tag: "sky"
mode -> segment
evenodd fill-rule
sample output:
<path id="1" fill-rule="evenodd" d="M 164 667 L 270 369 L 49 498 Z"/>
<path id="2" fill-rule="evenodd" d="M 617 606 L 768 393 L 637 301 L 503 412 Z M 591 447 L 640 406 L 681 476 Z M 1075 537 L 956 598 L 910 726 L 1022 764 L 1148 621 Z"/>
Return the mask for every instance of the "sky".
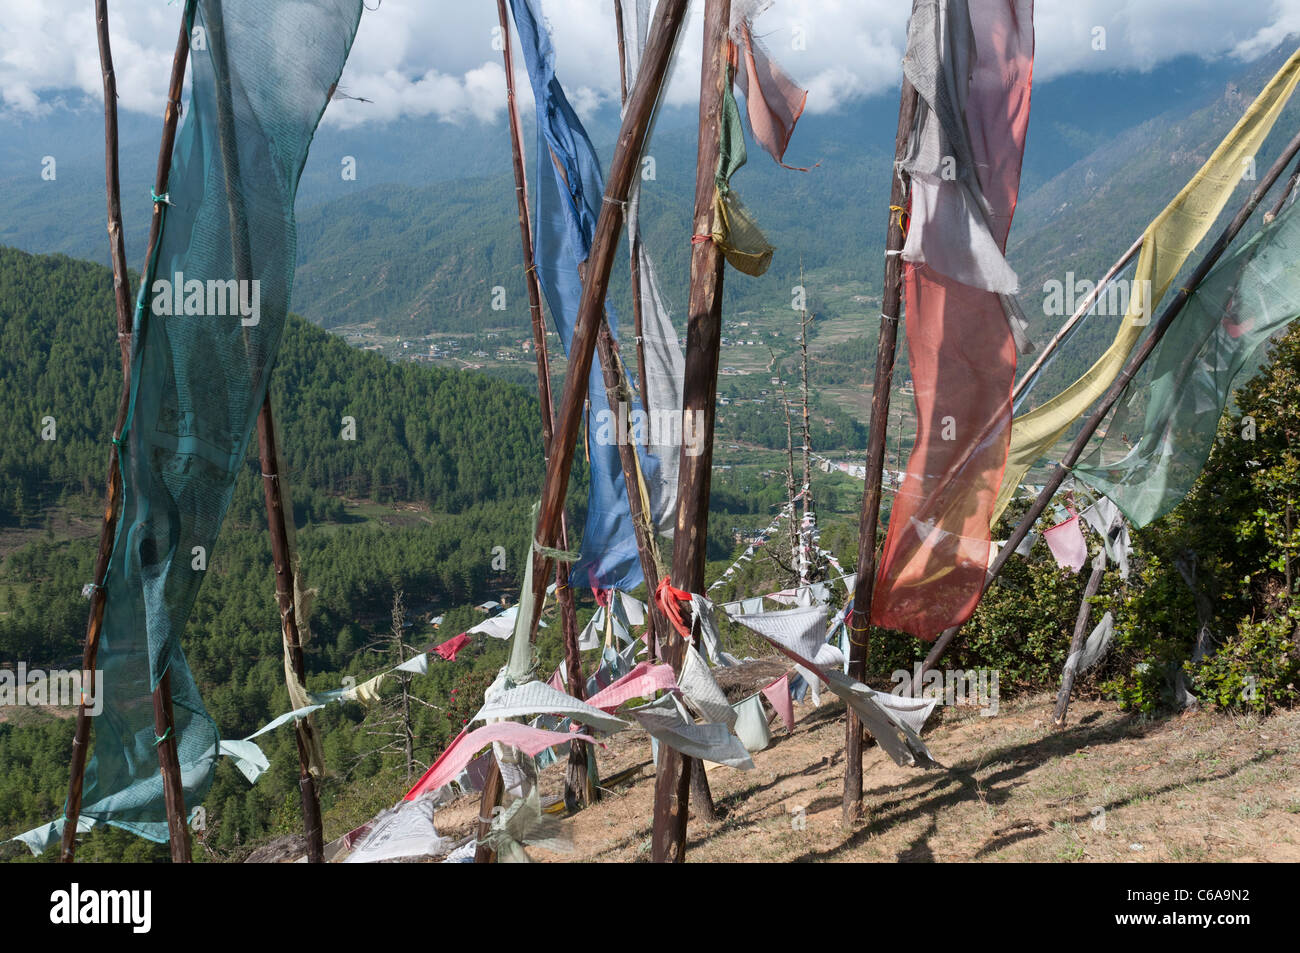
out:
<path id="1" fill-rule="evenodd" d="M 492 47 L 497 5 L 491 0 L 364 0 L 367 4 L 340 88 L 374 102 L 340 101 L 326 113 L 326 123 L 348 126 L 430 116 L 450 122 L 494 121 L 503 109 L 505 83 L 500 52 Z M 1076 72 L 1151 69 L 1179 55 L 1250 60 L 1267 52 L 1292 32 L 1300 32 L 1300 0 L 1037 0 L 1035 80 Z M 755 19 L 755 29 L 788 72 L 809 91 L 808 111 L 832 113 L 897 85 L 909 6 L 908 0 L 776 0 Z M 100 98 L 102 90 L 92 4 L 87 0 L 0 0 L 0 120 L 38 117 L 72 98 Z M 559 75 L 580 115 L 619 100 L 613 0 L 538 0 L 551 27 Z M 166 0 L 109 0 L 110 27 L 121 109 L 160 115 L 181 7 Z M 697 103 L 703 0 L 694 0 L 665 99 L 671 106 Z M 520 75 L 521 100 L 531 94 Z"/>

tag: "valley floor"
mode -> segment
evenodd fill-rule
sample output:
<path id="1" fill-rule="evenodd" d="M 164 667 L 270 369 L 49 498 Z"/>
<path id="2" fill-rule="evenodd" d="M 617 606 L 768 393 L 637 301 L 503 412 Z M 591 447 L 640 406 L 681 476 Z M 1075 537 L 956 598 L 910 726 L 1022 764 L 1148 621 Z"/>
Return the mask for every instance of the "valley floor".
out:
<path id="1" fill-rule="evenodd" d="M 939 709 L 924 737 L 934 756 L 952 770 L 927 772 L 896 767 L 875 745 L 867 749 L 864 768 L 866 818 L 850 830 L 840 825 L 843 772 L 843 705 L 832 696 L 816 709 L 808 702 L 795 708 L 796 728 L 789 734 L 775 721 L 773 745 L 754 756 L 755 771 L 710 768 L 709 779 L 720 818 L 708 824 L 691 815 L 687 859 L 696 862 L 912 861 L 1300 861 L 1300 711 L 1263 718 L 1199 712 L 1155 720 L 1119 711 L 1111 703 L 1075 700 L 1065 730 L 1051 728 L 1052 697 L 1041 695 L 1003 705 L 997 717 L 981 717 L 975 709 Z M 595 806 L 572 817 L 573 854 L 529 850 L 538 861 L 648 861 L 654 781 L 648 738 L 638 730 L 616 734 L 599 756 L 604 777 L 635 767 L 636 771 Z M 478 810 L 477 798 L 465 798 L 437 812 L 438 831 L 445 836 L 467 836 Z M 543 794 L 559 793 L 564 768 L 557 764 L 543 772 Z"/>

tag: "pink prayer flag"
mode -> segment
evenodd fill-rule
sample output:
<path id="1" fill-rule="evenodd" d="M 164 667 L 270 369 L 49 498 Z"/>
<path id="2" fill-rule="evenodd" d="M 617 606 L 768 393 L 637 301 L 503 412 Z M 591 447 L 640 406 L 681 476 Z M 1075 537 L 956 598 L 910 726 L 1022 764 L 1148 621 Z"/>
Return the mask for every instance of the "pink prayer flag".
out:
<path id="1" fill-rule="evenodd" d="M 547 684 L 558 691 L 567 693 L 565 683 L 564 683 L 561 669 L 557 668 L 553 675 Z"/>
<path id="2" fill-rule="evenodd" d="M 751 130 L 755 140 L 783 167 L 796 168 L 784 164 L 783 157 L 797 122 L 803 111 L 808 93 L 796 84 L 768 55 L 761 45 L 754 41 L 749 22 L 744 22 L 738 28 L 743 43 L 735 46 L 740 63 L 736 73 L 736 80 L 745 99 Z"/>
<path id="3" fill-rule="evenodd" d="M 1059 567 L 1068 569 L 1077 574 L 1087 560 L 1087 545 L 1081 530 L 1079 517 L 1072 514 L 1069 519 L 1045 531 L 1044 536 Z"/>
<path id="4" fill-rule="evenodd" d="M 551 746 L 568 742 L 574 738 L 595 742 L 594 738 L 587 734 L 550 731 L 515 722 L 506 721 L 483 726 L 467 733 L 464 729 L 428 770 L 404 796 L 404 800 L 411 801 L 426 793 L 435 791 L 451 781 L 473 760 L 479 749 L 492 742 L 500 742 L 519 749 L 531 757 Z"/>
<path id="5" fill-rule="evenodd" d="M 648 696 L 659 690 L 670 690 L 678 687 L 671 666 L 665 664 L 652 667 L 649 662 L 640 662 L 631 672 L 586 700 L 589 705 L 611 713 L 627 700 Z"/>
<path id="6" fill-rule="evenodd" d="M 760 690 L 776 711 L 788 730 L 793 730 L 794 724 L 793 705 L 789 688 L 789 677 L 788 673 Z"/>
<path id="7" fill-rule="evenodd" d="M 469 644 L 471 640 L 467 634 L 462 633 L 434 647 L 433 651 L 445 660 L 454 662 L 459 651 Z"/>

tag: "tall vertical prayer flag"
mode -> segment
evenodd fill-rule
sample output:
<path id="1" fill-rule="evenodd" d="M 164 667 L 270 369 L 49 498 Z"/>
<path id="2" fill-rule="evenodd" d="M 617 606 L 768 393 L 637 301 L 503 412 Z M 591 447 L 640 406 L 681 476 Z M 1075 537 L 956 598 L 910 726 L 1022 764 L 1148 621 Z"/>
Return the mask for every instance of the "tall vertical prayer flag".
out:
<path id="1" fill-rule="evenodd" d="M 1034 43 L 1031 0 L 921 0 L 910 23 L 905 72 L 923 100 L 906 165 L 912 177 L 912 219 L 903 256 L 909 354 L 919 425 L 908 467 L 895 498 L 873 598 L 871 621 L 927 639 L 969 617 L 982 593 L 990 551 L 990 517 L 1006 458 L 1016 360 L 1015 331 L 1002 296 L 1016 289 L 1016 277 L 1002 257 L 1016 203 L 1029 115 Z"/>
<path id="2" fill-rule="evenodd" d="M 588 258 L 603 198 L 604 182 L 595 150 L 555 75 L 555 53 L 538 11 L 538 0 L 510 0 L 536 105 L 538 157 L 534 260 L 538 277 L 567 355 L 573 337 L 582 290 L 579 268 Z M 580 560 L 569 571 L 574 585 L 631 590 L 643 580 L 618 449 L 619 440 L 631 439 L 628 422 L 640 408 L 635 396 L 628 407 L 610 408 L 599 362 L 593 362 L 589 375 L 587 428 L 590 457 L 590 487 Z M 658 460 L 639 451 L 632 441 L 648 486 L 658 478 Z M 612 309 L 606 304 L 606 315 L 611 333 L 617 338 L 617 323 Z"/>
<path id="3" fill-rule="evenodd" d="M 207 713 L 181 646 L 181 638 L 204 575 L 190 566 L 197 546 L 211 555 L 263 400 L 285 325 L 295 265 L 294 197 L 311 140 L 347 58 L 361 13 L 361 0 L 335 0 L 289 5 L 263 0 L 224 5 L 218 0 L 189 0 L 184 12 L 186 33 L 202 29 L 207 43 L 190 48 L 192 92 L 185 122 L 175 142 L 161 231 L 141 284 L 131 343 L 130 408 L 119 449 L 123 488 L 122 509 L 104 586 L 107 594 L 100 653 L 104 712 L 95 722 L 94 756 L 87 770 L 81 819 L 108 823 L 161 843 L 168 833 L 150 693 L 169 674 L 175 715 L 175 734 L 186 807 L 196 805 L 208 791 L 219 750 L 217 727 Z M 215 313 L 175 315 L 168 306 L 175 282 L 191 287 L 238 284 L 239 294 Z"/>

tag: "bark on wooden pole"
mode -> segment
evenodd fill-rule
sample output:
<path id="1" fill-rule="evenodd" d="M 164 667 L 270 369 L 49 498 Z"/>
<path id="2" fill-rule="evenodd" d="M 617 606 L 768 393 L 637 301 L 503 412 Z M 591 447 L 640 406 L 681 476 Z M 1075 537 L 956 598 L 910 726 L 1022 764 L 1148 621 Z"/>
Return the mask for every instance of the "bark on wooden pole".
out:
<path id="1" fill-rule="evenodd" d="M 537 538 L 547 548 L 556 545 L 584 403 L 610 275 L 625 214 L 624 208 L 676 41 L 686 14 L 687 0 L 660 0 L 640 69 L 622 123 L 587 264 L 586 274 L 569 355 L 569 361 L 559 408 L 552 447 L 543 484 Z M 534 553 L 535 608 L 528 632 L 535 637 L 550 560 L 542 553 Z"/>
<path id="2" fill-rule="evenodd" d="M 864 678 L 869 646 L 869 620 L 876 574 L 876 543 L 888 422 L 891 384 L 895 358 L 902 291 L 901 285 L 902 271 L 901 250 L 904 243 L 903 212 L 908 202 L 908 183 L 902 168 L 914 124 L 919 94 L 905 77 L 901 93 L 887 232 L 883 290 L 866 459 L 865 486 L 861 512 L 854 608 L 845 621 L 849 628 L 850 648 L 848 675 L 860 681 Z M 851 708 L 846 708 L 846 756 L 842 814 L 845 825 L 855 822 L 861 813 L 863 730 L 861 722 Z"/>
<path id="3" fill-rule="evenodd" d="M 694 593 L 703 592 L 720 342 L 724 257 L 713 240 L 701 240 L 692 245 L 683 410 L 695 424 L 693 432 L 702 434 L 700 454 L 692 456 L 681 450 L 677 511 L 671 579 L 675 588 Z M 721 116 L 728 77 L 730 0 L 705 0 L 696 183 L 692 234 L 711 237 L 713 230 L 715 183 L 720 147 Z M 660 745 L 656 779 L 651 857 L 656 863 L 684 861 L 691 775 L 703 768 L 668 745 Z M 672 637 L 660 646 L 664 658 L 679 673 L 685 654 L 685 641 Z"/>
<path id="4" fill-rule="evenodd" d="M 990 565 L 984 591 L 988 590 L 1011 556 L 1044 511 L 1053 496 L 1082 454 L 1091 438 L 1130 382 L 1151 355 L 1171 324 L 1180 314 L 1191 295 L 1220 258 L 1283 172 L 1287 164 L 1300 153 L 1300 134 L 1296 134 L 1280 155 L 1168 305 L 1148 337 L 1141 344 L 1125 369 L 1110 386 L 1061 461 L 1054 469 L 1045 486 Z M 943 632 L 921 665 L 921 675 L 933 667 L 954 641 L 961 627 L 955 626 Z M 909 686 L 912 693 L 919 685 L 918 678 Z"/>
<path id="5" fill-rule="evenodd" d="M 796 517 L 798 506 L 796 499 L 798 495 L 795 486 L 792 429 L 789 403 L 783 384 L 779 389 L 784 412 L 787 434 L 787 498 L 789 502 L 788 534 L 791 551 L 791 568 L 795 575 L 797 584 L 803 584 L 807 582 L 802 566 L 802 524 Z M 776 366 L 775 355 L 772 365 Z"/>
<path id="6" fill-rule="evenodd" d="M 802 438 L 803 442 L 802 453 L 803 476 L 802 483 L 802 518 L 800 528 L 801 553 L 800 582 L 806 584 L 811 577 L 811 573 L 820 565 L 820 558 L 816 554 L 813 536 L 813 522 L 816 518 L 811 487 L 812 473 L 811 460 L 807 329 L 811 321 L 806 308 L 806 289 L 804 285 L 802 260 L 800 270 L 800 287 L 805 299 L 805 306 L 801 310 L 800 336 L 801 366 Z"/>
<path id="7" fill-rule="evenodd" d="M 281 621 L 282 638 L 287 659 L 296 679 L 305 686 L 305 661 L 294 597 L 297 588 L 289 541 L 287 521 L 293 518 L 285 504 L 284 477 L 279 459 L 277 438 L 269 387 L 257 419 L 258 441 L 266 511 L 275 576 L 276 595 Z M 298 753 L 300 801 L 309 863 L 324 862 L 322 825 L 316 780 L 311 772 L 311 753 L 316 744 L 313 720 L 310 715 L 295 720 L 295 734 Z"/>
<path id="8" fill-rule="evenodd" d="M 123 378 L 113 441 L 121 439 L 129 404 L 130 388 L 130 343 L 132 331 L 132 308 L 121 218 L 118 160 L 117 92 L 110 45 L 107 0 L 96 0 L 97 31 L 104 93 L 105 125 L 105 170 L 111 256 L 113 267 L 117 333 Z M 90 610 L 85 639 L 82 668 L 91 678 L 90 698 L 98 695 L 95 672 L 106 599 L 104 584 L 120 514 L 123 491 L 116 445 L 109 453 L 107 499 L 96 560 Z M 75 860 L 77 826 L 81 810 L 90 731 L 90 716 L 84 702 L 79 705 L 71 758 L 69 787 L 60 855 L 63 863 Z M 183 19 L 174 53 L 154 192 L 160 195 L 166 192 L 188 52 L 189 36 Z M 146 258 L 151 257 L 161 226 L 161 207 L 155 202 Z"/>
<path id="9" fill-rule="evenodd" d="M 1097 594 L 1105 567 L 1105 553 L 1102 547 L 1094 559 L 1092 570 L 1083 594 L 1076 620 L 1054 711 L 1053 722 L 1058 727 L 1063 726 L 1076 674 L 1077 666 L 1070 665 L 1069 660 L 1077 657 L 1082 650 L 1089 632 L 1088 628 L 1091 612 L 1091 599 Z"/>
<path id="10" fill-rule="evenodd" d="M 155 737 L 161 740 L 157 743 L 158 759 L 163 782 L 165 811 L 168 825 L 170 859 L 174 863 L 191 863 L 191 845 L 183 792 L 176 736 L 174 730 L 175 722 L 170 681 L 170 668 L 163 675 L 152 694 Z"/>

